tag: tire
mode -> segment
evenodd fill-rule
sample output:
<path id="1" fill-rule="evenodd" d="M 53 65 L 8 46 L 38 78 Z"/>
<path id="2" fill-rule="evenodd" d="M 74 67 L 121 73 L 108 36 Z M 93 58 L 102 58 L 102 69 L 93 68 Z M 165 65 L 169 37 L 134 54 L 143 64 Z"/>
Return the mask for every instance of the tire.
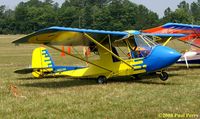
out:
<path id="1" fill-rule="evenodd" d="M 99 76 L 97 79 L 97 83 L 100 84 L 102 84 L 107 83 L 107 78 L 104 76 Z"/>
<path id="2" fill-rule="evenodd" d="M 161 72 L 161 75 L 160 73 L 159 77 L 162 81 L 166 81 L 168 78 L 168 74 L 165 72 Z"/>

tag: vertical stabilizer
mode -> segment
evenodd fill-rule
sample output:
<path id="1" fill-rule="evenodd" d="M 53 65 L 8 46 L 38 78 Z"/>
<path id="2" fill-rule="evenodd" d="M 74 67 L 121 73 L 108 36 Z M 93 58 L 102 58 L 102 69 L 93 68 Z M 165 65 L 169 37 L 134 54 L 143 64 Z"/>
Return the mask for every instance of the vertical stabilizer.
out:
<path id="1" fill-rule="evenodd" d="M 43 47 L 39 47 L 39 48 L 34 49 L 32 56 L 32 68 L 49 68 L 54 66 L 54 63 L 47 49 Z"/>

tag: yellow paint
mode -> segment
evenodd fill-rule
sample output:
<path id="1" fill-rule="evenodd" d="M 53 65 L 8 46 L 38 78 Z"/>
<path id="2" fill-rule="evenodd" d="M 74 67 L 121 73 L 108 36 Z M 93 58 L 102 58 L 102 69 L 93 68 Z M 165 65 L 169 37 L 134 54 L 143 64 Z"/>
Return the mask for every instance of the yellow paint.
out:
<path id="1" fill-rule="evenodd" d="M 89 35 L 85 33 L 84 35 L 87 37 L 93 42 L 101 48 L 105 50 L 109 53 L 111 54 L 119 60 L 121 61 L 133 69 L 134 69 L 134 67 L 127 63 L 125 62 L 127 61 L 125 61 L 121 58 L 115 54 L 110 50 L 108 49 L 110 48 L 107 48 L 98 42 L 90 36 Z"/>
<path id="2" fill-rule="evenodd" d="M 121 60 L 117 62 L 113 62 L 112 56 L 113 54 L 113 52 L 109 50 L 111 52 L 108 52 L 109 46 L 109 44 L 103 46 L 99 45 L 97 47 L 99 53 L 100 59 L 98 60 L 90 61 L 90 64 L 85 68 L 67 71 L 59 72 L 52 74 L 46 74 L 45 76 L 49 75 L 54 76 L 67 76 L 77 78 L 88 78 L 86 77 L 92 78 L 96 78 L 103 75 L 104 76 L 108 77 L 106 78 L 114 77 L 132 75 L 141 73 L 145 73 L 146 71 L 146 65 L 143 64 L 143 58 L 132 59 L 126 60 Z M 53 69 L 49 67 L 51 63 L 51 61 L 46 61 L 45 63 L 45 60 L 50 60 L 50 58 L 45 56 L 44 50 L 46 50 L 45 48 L 41 47 L 40 48 L 36 48 L 33 52 L 32 63 L 32 68 L 33 68 L 37 69 L 32 73 L 34 77 L 41 78 L 44 76 L 45 72 L 49 72 L 54 70 Z M 56 50 L 60 51 L 59 49 L 52 46 L 52 48 L 56 49 Z M 118 57 L 119 59 L 119 56 L 115 56 Z"/>
<path id="3" fill-rule="evenodd" d="M 156 42 L 159 42 L 163 40 L 162 38 L 157 36 L 153 36 L 153 40 Z"/>
<path id="4" fill-rule="evenodd" d="M 103 45 L 98 42 L 100 39 L 95 40 L 87 34 L 80 33 L 76 32 L 64 31 L 58 31 L 58 32 L 38 34 L 34 36 L 27 36 L 28 42 L 29 43 L 45 44 L 45 43 L 57 45 L 70 45 L 74 46 L 79 45 L 88 45 L 89 42 L 94 42 L 98 47 L 97 46 L 100 55 L 100 59 L 89 62 L 90 64 L 85 68 L 68 71 L 60 72 L 58 72 L 54 74 L 45 74 L 45 72 L 50 72 L 54 70 L 51 67 L 51 61 L 46 61 L 44 60 L 49 60 L 49 57 L 45 57 L 44 53 L 41 52 L 46 49 L 42 47 L 38 48 L 37 48 L 33 51 L 32 64 L 32 68 L 34 69 L 33 76 L 36 77 L 40 78 L 44 76 L 45 75 L 59 76 L 61 75 L 75 77 L 97 77 L 103 75 L 107 77 L 113 77 L 130 75 L 142 73 L 146 72 L 145 67 L 146 67 L 143 63 L 143 59 L 139 59 L 135 60 L 134 59 L 124 60 L 120 57 L 115 54 L 110 50 L 109 49 L 109 44 L 105 45 Z M 113 56 L 120 60 L 121 61 L 115 62 L 113 62 L 112 56 Z M 71 56 L 81 60 L 81 58 L 79 58 L 74 55 L 69 55 Z M 51 48 L 53 48 L 59 51 L 59 50 L 54 47 Z M 140 65 L 141 66 L 136 66 L 136 65 Z"/>
<path id="5" fill-rule="evenodd" d="M 48 42 L 50 44 L 66 45 L 64 44 L 72 45 L 82 45 L 86 44 L 86 40 L 83 40 L 84 38 L 82 33 L 74 32 L 58 31 L 60 32 L 48 33 L 41 34 L 34 36 L 30 37 L 28 41 L 28 43 L 45 44 L 43 43 Z"/>
<path id="6" fill-rule="evenodd" d="M 33 73 L 32 71 L 32 75 L 36 78 L 43 78 L 42 72 L 38 71 L 34 71 Z"/>
<path id="7" fill-rule="evenodd" d="M 134 66 L 134 69 L 141 69 L 143 67 L 139 66 Z"/>
<path id="8" fill-rule="evenodd" d="M 32 68 L 36 69 L 32 72 L 32 75 L 37 78 L 42 78 L 44 73 L 45 72 L 49 72 L 54 70 L 51 68 L 47 68 L 52 66 L 53 65 L 49 65 L 53 63 L 51 62 L 50 57 L 45 56 L 48 54 L 45 53 L 46 49 L 47 48 L 42 47 L 38 47 L 40 48 L 36 48 L 33 52 L 32 57 Z M 49 60 L 50 61 L 45 61 L 45 60 Z"/>
<path id="9" fill-rule="evenodd" d="M 168 39 L 163 45 L 164 46 L 166 46 L 168 42 L 173 38 L 171 37 L 169 38 Z"/>
<path id="10" fill-rule="evenodd" d="M 146 68 L 147 66 L 148 65 L 143 65 L 143 68 Z"/>
<path id="11" fill-rule="evenodd" d="M 47 46 L 52 48 L 58 51 L 63 52 L 68 55 L 73 57 L 82 61 L 84 61 L 90 64 L 105 70 L 111 72 L 113 71 L 111 71 L 106 68 L 99 65 L 95 64 L 92 62 L 88 61 L 83 58 L 81 58 L 72 54 L 70 54 L 65 51 L 63 51 L 60 49 L 50 45 L 47 45 Z"/>
<path id="12" fill-rule="evenodd" d="M 103 75 L 107 77 L 112 77 L 123 76 L 137 74 L 146 72 L 146 70 L 144 69 L 140 69 L 143 67 L 139 66 L 138 66 L 133 67 L 138 69 L 137 70 L 133 70 L 133 69 L 123 62 L 121 61 L 117 62 L 113 62 L 112 59 L 112 55 L 109 53 L 104 49 L 100 47 L 98 47 L 98 50 L 100 55 L 100 59 L 99 60 L 91 61 L 94 63 L 101 66 L 106 68 L 114 72 L 110 72 L 95 66 L 90 64 L 87 68 L 79 69 L 71 71 L 67 71 L 58 73 L 55 75 L 64 75 L 72 77 L 79 77 L 84 78 L 88 77 L 93 78 L 97 78 L 99 76 Z M 143 60 L 137 61 L 137 62 L 132 59 L 128 60 L 124 60 L 130 65 L 135 65 L 142 64 L 143 62 Z M 108 45 L 107 47 L 109 47 Z"/>

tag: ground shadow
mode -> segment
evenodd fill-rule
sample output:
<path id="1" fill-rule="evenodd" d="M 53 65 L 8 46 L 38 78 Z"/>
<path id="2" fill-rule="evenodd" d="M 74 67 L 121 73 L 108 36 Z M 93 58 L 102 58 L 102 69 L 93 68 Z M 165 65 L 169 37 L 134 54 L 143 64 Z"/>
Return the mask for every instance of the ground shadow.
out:
<path id="1" fill-rule="evenodd" d="M 170 82 L 170 83 L 166 81 L 159 81 L 161 82 L 154 81 L 150 80 L 152 81 L 142 80 L 144 81 L 135 81 L 134 83 L 144 84 L 148 84 L 159 85 L 182 85 L 178 83 L 179 84 L 175 83 Z"/>
<path id="2" fill-rule="evenodd" d="M 182 85 L 180 84 L 174 83 L 165 81 L 161 81 L 160 79 L 160 81 L 156 78 L 159 76 L 155 75 L 151 75 L 153 76 L 148 76 L 144 77 L 146 76 L 141 76 L 140 79 L 138 79 L 130 77 L 117 78 L 113 78 L 108 81 L 108 83 L 118 83 L 116 82 L 125 83 L 135 83 L 144 84 L 148 84 L 163 85 Z"/>
<path id="3" fill-rule="evenodd" d="M 64 88 L 75 87 L 82 86 L 97 85 L 101 85 L 101 84 L 97 84 L 95 79 L 69 79 L 71 80 L 66 79 L 62 80 L 63 79 L 57 79 L 60 81 L 54 81 L 50 80 L 49 82 L 47 81 L 38 82 L 33 82 L 29 83 L 21 84 L 21 86 L 32 87 L 49 88 Z M 149 78 L 145 77 L 146 78 L 137 79 L 129 77 L 112 78 L 108 80 L 107 84 L 103 84 L 104 85 L 108 85 L 114 83 L 132 83 L 147 84 L 164 85 L 179 85 L 181 84 L 177 84 L 170 82 L 159 81 L 156 79 L 154 79 L 156 76 L 153 78 L 152 79 L 153 76 L 152 75 L 150 79 L 150 76 Z M 34 79 L 35 80 L 34 78 L 30 78 L 30 80 Z M 24 78 L 23 80 L 27 79 L 28 78 Z"/>
<path id="4" fill-rule="evenodd" d="M 21 77 L 19 78 L 15 78 L 18 80 L 43 80 L 43 78 L 39 78 L 31 77 Z M 45 77 L 45 79 L 53 79 L 62 78 L 66 78 L 66 76 L 54 77 L 48 76 L 50 77 Z"/>
<path id="5" fill-rule="evenodd" d="M 45 81 L 41 82 L 33 82 L 29 83 L 21 84 L 21 86 L 32 87 L 48 88 L 61 88 L 74 87 L 83 86 L 88 85 L 86 86 L 91 85 L 96 85 L 96 82 L 93 80 L 81 80 L 75 79 L 71 80 L 70 78 L 70 80 L 64 79 L 66 80 L 58 79 L 60 81 L 52 81 L 52 80 L 48 82 L 49 81 L 43 82 Z"/>
<path id="6" fill-rule="evenodd" d="M 33 77 L 28 77 L 24 78 L 20 77 L 21 78 L 15 78 L 18 80 L 40 80 Z"/>

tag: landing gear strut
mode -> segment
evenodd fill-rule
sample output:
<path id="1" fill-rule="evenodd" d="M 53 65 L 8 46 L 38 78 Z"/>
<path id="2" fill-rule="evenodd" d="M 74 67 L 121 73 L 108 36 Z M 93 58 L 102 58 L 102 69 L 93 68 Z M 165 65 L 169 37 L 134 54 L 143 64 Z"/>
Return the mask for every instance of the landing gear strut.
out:
<path id="1" fill-rule="evenodd" d="M 159 77 L 162 81 L 166 81 L 168 78 L 168 73 L 164 72 L 165 71 L 161 71 L 161 74 L 160 72 Z"/>
<path id="2" fill-rule="evenodd" d="M 104 76 L 99 76 L 97 79 L 97 83 L 100 84 L 102 84 L 107 83 L 107 78 Z"/>

